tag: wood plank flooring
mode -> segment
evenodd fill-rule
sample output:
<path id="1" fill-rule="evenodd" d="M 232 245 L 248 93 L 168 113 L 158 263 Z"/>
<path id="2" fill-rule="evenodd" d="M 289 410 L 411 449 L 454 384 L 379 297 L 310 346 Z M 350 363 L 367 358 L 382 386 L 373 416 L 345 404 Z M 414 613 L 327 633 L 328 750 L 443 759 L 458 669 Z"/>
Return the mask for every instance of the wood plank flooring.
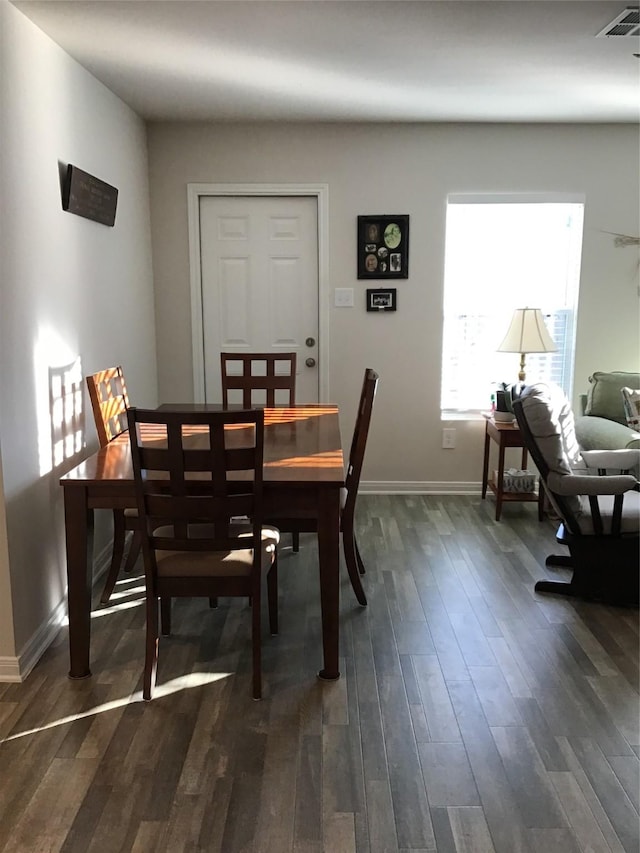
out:
<path id="1" fill-rule="evenodd" d="M 249 610 L 245 602 L 222 600 L 216 611 L 199 599 L 174 603 L 174 635 L 161 643 L 158 687 L 151 704 L 140 701 L 144 624 L 139 573 L 120 582 L 110 608 L 96 607 L 92 624 L 92 679 L 69 681 L 66 628 L 23 685 L 0 685 L 0 851 L 48 851 L 71 853 L 218 851 L 222 853 L 425 853 L 639 853 L 639 787 L 638 612 L 533 593 L 534 581 L 548 574 L 543 559 L 556 549 L 552 522 L 538 523 L 535 504 L 506 505 L 501 523 L 493 521 L 494 502 L 473 497 L 363 496 L 358 503 L 358 538 L 367 569 L 364 583 L 370 606 L 359 608 L 344 573 L 341 610 L 341 680 L 324 684 L 314 677 L 321 661 L 315 536 L 303 537 L 299 555 L 284 547 L 280 563 L 280 635 L 264 642 L 265 698 L 257 703 L 250 698 Z"/>

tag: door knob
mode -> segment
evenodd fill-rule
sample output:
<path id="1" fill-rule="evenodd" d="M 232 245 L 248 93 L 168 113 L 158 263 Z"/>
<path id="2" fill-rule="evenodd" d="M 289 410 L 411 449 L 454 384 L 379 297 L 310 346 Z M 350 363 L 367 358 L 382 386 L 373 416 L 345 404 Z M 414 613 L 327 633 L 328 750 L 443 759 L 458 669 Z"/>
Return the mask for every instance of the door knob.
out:
<path id="1" fill-rule="evenodd" d="M 316 361 L 314 358 L 310 357 L 305 360 L 305 365 L 310 368 L 315 366 L 316 365 Z"/>
<path id="2" fill-rule="evenodd" d="M 314 346 L 316 342 L 314 338 L 312 337 L 308 337 L 305 342 L 308 347 L 312 347 Z"/>

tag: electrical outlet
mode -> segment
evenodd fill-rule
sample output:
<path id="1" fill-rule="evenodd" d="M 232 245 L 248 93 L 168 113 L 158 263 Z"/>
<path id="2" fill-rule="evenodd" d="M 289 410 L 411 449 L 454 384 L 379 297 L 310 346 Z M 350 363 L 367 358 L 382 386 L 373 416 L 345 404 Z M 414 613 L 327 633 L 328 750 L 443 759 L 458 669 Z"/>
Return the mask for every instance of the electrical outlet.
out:
<path id="1" fill-rule="evenodd" d="M 334 293 L 334 305 L 337 307 L 354 307 L 354 292 L 353 288 L 335 288 Z"/>
<path id="2" fill-rule="evenodd" d="M 454 449 L 456 445 L 456 430 L 453 428 L 444 428 L 442 431 L 442 448 L 447 449 Z"/>

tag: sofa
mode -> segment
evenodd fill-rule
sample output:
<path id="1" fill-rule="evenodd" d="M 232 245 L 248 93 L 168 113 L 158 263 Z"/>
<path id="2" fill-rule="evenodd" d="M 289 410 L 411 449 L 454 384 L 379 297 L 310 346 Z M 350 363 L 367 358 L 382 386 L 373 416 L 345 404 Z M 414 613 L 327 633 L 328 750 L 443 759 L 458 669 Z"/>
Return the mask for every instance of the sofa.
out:
<path id="1" fill-rule="evenodd" d="M 587 394 L 581 395 L 582 416 L 576 417 L 575 429 L 578 442 L 582 450 L 612 450 L 630 448 L 640 448 L 640 432 L 628 427 L 621 388 L 626 387 L 640 390 L 640 373 L 619 372 L 595 372 L 589 379 L 590 386 Z"/>

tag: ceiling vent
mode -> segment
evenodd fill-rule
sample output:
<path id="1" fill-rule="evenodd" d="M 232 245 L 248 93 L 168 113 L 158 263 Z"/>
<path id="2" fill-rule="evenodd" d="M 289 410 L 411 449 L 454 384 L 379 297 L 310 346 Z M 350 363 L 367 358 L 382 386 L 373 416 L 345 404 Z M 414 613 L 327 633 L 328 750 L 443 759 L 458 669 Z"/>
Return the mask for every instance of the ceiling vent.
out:
<path id="1" fill-rule="evenodd" d="M 597 38 L 614 37 L 626 37 L 633 36 L 638 37 L 640 34 L 640 7 L 627 7 L 612 21 L 601 31 L 596 36 Z"/>

